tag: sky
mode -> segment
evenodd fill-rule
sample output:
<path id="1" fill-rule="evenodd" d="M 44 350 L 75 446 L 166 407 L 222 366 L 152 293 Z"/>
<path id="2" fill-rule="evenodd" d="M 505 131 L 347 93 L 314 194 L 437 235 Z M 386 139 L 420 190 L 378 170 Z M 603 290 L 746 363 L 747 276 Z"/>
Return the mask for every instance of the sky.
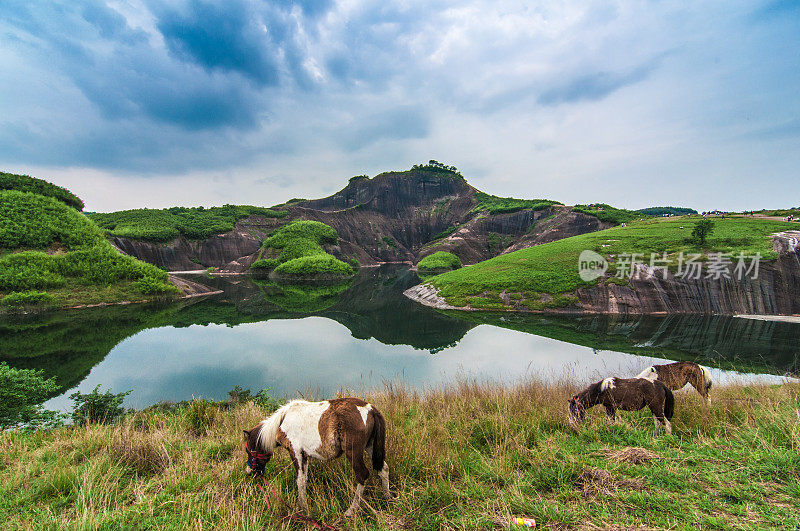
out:
<path id="1" fill-rule="evenodd" d="M 279 0 L 73 0 L 59 1 L 1 0 L 0 19 L 0 170 L 46 178 L 77 193 L 92 212 L 127 208 L 235 204 L 273 205 L 294 197 L 321 198 L 342 188 L 350 176 L 405 169 L 431 158 L 456 166 L 472 185 L 488 193 L 503 196 L 556 199 L 566 204 L 602 202 L 628 208 L 664 205 L 730 210 L 800 206 L 800 1 L 583 1 Z"/>

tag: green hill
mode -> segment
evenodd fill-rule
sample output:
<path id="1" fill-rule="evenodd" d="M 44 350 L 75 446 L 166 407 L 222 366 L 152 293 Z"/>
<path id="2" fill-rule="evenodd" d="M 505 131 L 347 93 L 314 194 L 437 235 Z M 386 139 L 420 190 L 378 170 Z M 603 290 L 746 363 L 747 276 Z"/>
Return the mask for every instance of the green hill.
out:
<path id="1" fill-rule="evenodd" d="M 322 243 L 335 244 L 338 240 L 338 235 L 335 229 L 323 223 L 309 220 L 296 220 L 278 229 L 264 241 L 259 257 L 250 268 L 254 270 L 273 270 L 278 274 L 290 276 L 308 276 L 322 274 L 328 274 L 348 276 L 354 273 L 353 268 L 328 253 L 322 248 Z"/>
<path id="2" fill-rule="evenodd" d="M 54 198 L 80 211 L 84 209 L 84 204 L 82 200 L 66 189 L 53 184 L 47 181 L 29 176 L 0 172 L 0 190 L 16 190 Z"/>
<path id="3" fill-rule="evenodd" d="M 49 304 L 59 306 L 146 299 L 157 295 L 170 296 L 179 292 L 169 281 L 167 273 L 151 265 L 120 253 L 105 240 L 102 230 L 79 211 L 57 198 L 25 191 L 0 189 L 0 305 Z M 35 189 L 42 186 L 34 181 L 28 188 Z"/>
<path id="4" fill-rule="evenodd" d="M 280 218 L 286 215 L 286 211 L 244 205 L 225 205 L 221 207 L 173 207 L 165 209 L 138 209 L 106 213 L 93 213 L 88 216 L 110 236 L 160 242 L 170 241 L 182 235 L 190 239 L 199 239 L 233 230 L 235 224 L 238 220 L 254 215 L 271 218 Z"/>
<path id="5" fill-rule="evenodd" d="M 651 253 L 667 253 L 667 257 L 675 263 L 679 253 L 699 253 L 705 257 L 712 252 L 754 255 L 759 252 L 764 260 L 776 258 L 770 237 L 771 233 L 797 228 L 793 223 L 734 217 L 714 220 L 715 228 L 704 249 L 689 241 L 695 221 L 702 218 L 693 217 L 652 218 L 605 230 L 586 234 L 524 249 L 490 259 L 468 267 L 448 272 L 432 278 L 428 282 L 440 290 L 440 294 L 452 305 L 462 307 L 469 305 L 474 308 L 499 309 L 505 307 L 499 294 L 505 292 L 531 309 L 562 306 L 572 301 L 568 294 L 578 288 L 595 284 L 581 280 L 578 273 L 578 257 L 583 250 L 593 250 L 610 260 L 610 273 L 616 272 L 613 257 L 626 253 L 641 253 L 648 261 Z"/>

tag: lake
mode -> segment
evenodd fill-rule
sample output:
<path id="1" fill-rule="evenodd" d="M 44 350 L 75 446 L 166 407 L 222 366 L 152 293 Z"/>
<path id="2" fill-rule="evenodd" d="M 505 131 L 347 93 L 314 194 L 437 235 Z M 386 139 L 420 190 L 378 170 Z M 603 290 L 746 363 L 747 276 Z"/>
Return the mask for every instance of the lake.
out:
<path id="1" fill-rule="evenodd" d="M 572 317 L 535 315 L 441 312 L 413 303 L 401 294 L 420 280 L 407 266 L 388 265 L 363 270 L 352 282 L 328 285 L 284 285 L 244 276 L 196 279 L 224 291 L 221 295 L 169 304 L 128 305 L 4 317 L 0 327 L 0 360 L 19 368 L 37 368 L 56 378 L 64 392 L 45 403 L 49 409 L 70 410 L 68 395 L 77 389 L 89 393 L 96 385 L 119 392 L 132 390 L 124 405 L 139 408 L 163 401 L 179 401 L 201 396 L 222 400 L 235 385 L 255 392 L 267 387 L 275 397 L 326 397 L 342 389 L 358 393 L 382 387 L 387 382 L 399 382 L 412 389 L 438 388 L 467 378 L 512 383 L 528 377 L 572 379 L 583 383 L 610 375 L 632 376 L 650 364 L 673 360 L 692 360 L 711 367 L 715 381 L 757 381 L 780 382 L 800 369 L 800 325 L 717 316 L 677 316 L 622 318 L 610 316 Z"/>

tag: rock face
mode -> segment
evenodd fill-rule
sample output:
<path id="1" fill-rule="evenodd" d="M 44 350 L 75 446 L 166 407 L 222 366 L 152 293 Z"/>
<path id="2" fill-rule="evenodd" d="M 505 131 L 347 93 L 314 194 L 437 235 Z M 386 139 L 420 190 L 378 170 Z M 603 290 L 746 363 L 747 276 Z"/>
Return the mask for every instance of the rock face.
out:
<path id="1" fill-rule="evenodd" d="M 320 221 L 336 229 L 340 239 L 336 245 L 325 246 L 326 251 L 345 261 L 355 259 L 365 266 L 386 262 L 417 262 L 420 258 L 441 250 L 455 253 L 464 264 L 472 264 L 509 251 L 609 227 L 593 216 L 572 212 L 571 208 L 557 205 L 538 211 L 528 210 L 492 215 L 475 211 L 477 191 L 458 175 L 430 171 L 387 172 L 372 178 L 354 178 L 344 189 L 326 198 L 295 202 L 283 207 L 290 214 L 282 219 L 267 219 L 253 216 L 237 223 L 233 231 L 201 240 L 191 240 L 181 237 L 166 244 L 118 238 L 113 243 L 123 252 L 172 271 L 205 269 L 212 266 L 230 272 L 245 272 L 258 256 L 261 242 L 274 229 L 296 219 Z"/>
<path id="2" fill-rule="evenodd" d="M 741 280 L 730 270 L 730 278 L 701 278 L 697 279 L 679 278 L 668 271 L 663 276 L 661 271 L 653 272 L 645 265 L 639 267 L 637 277 L 629 279 L 628 285 L 619 285 L 602 279 L 598 285 L 577 290 L 575 294 L 578 300 L 576 305 L 552 311 L 556 313 L 636 315 L 647 314 L 711 314 L 724 315 L 747 314 L 770 315 L 800 315 L 800 232 L 791 231 L 773 235 L 773 249 L 779 254 L 776 260 L 761 260 L 757 278 L 745 274 Z M 426 306 L 442 309 L 453 309 L 434 287 L 424 284 L 409 288 L 404 294 L 409 298 Z"/>
<path id="3" fill-rule="evenodd" d="M 780 254 L 776 260 L 761 261 L 757 278 L 746 275 L 740 280 L 732 273 L 730 278 L 711 279 L 707 278 L 693 279 L 677 278 L 669 271 L 664 279 L 660 271 L 649 279 L 645 266 L 638 279 L 632 278 L 627 286 L 608 283 L 576 291 L 582 311 L 593 313 L 640 314 L 666 313 L 675 314 L 703 313 L 708 314 L 751 314 L 790 315 L 800 313 L 800 256 L 797 244 L 800 233 L 788 232 L 773 236 L 773 249 Z"/>

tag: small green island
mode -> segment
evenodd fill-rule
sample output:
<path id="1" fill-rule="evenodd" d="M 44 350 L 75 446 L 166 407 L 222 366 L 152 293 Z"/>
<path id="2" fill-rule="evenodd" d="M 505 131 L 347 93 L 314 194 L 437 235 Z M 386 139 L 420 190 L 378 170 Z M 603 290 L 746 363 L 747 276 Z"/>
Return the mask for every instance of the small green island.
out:
<path id="1" fill-rule="evenodd" d="M 270 235 L 264 242 L 258 258 L 251 266 L 252 271 L 271 271 L 277 276 L 290 277 L 319 277 L 324 275 L 345 277 L 354 275 L 353 266 L 338 259 L 323 249 L 322 244 L 335 244 L 338 240 L 337 232 L 331 227 L 321 222 L 308 220 L 298 220 L 285 225 Z"/>

